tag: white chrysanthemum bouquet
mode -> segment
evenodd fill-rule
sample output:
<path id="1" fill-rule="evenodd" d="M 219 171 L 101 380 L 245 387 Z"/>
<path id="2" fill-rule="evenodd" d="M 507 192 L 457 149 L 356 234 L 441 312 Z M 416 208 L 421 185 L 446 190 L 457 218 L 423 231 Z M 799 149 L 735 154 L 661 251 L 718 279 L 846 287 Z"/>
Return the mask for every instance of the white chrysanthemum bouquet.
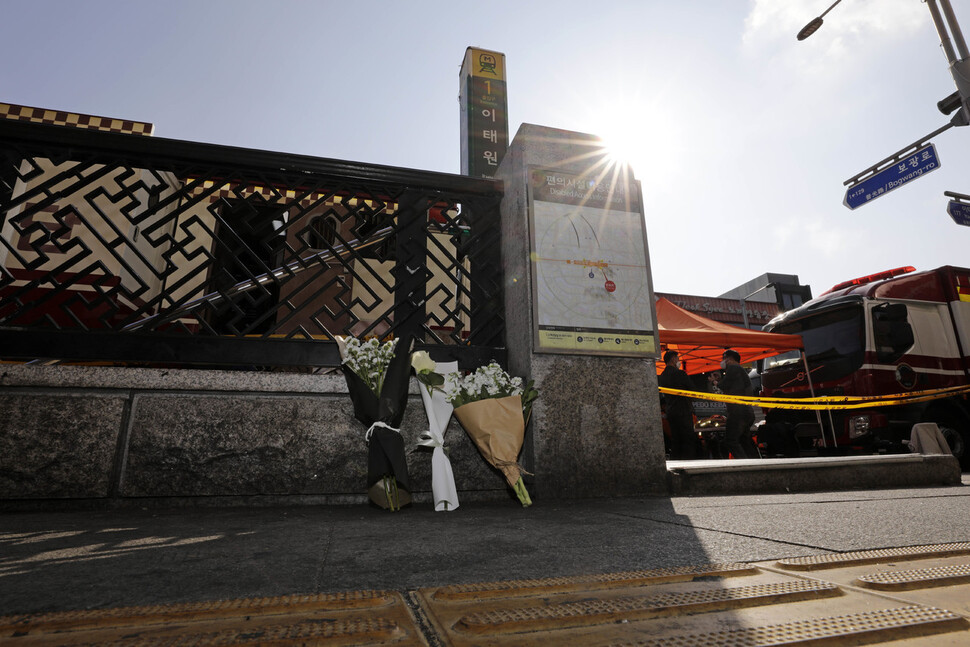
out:
<path id="1" fill-rule="evenodd" d="M 531 381 L 526 385 L 521 378 L 509 376 L 497 363 L 493 362 L 458 380 L 446 382 L 443 386 L 447 399 L 454 405 L 454 413 L 484 457 L 490 464 L 500 470 L 524 507 L 531 505 L 532 501 L 522 479 L 523 469 L 516 461 L 523 444 L 525 427 L 531 412 L 532 404 L 538 394 Z"/>
<path id="2" fill-rule="evenodd" d="M 397 339 L 382 343 L 373 338 L 363 342 L 355 338 L 336 336 L 337 342 L 342 361 L 341 365 L 353 405 L 355 418 L 368 427 L 365 437 L 368 447 L 368 472 L 367 483 L 369 499 L 380 507 L 394 511 L 411 502 L 411 487 L 403 440 L 399 429 L 406 409 L 410 374 L 409 358 L 412 342 L 404 343 Z"/>

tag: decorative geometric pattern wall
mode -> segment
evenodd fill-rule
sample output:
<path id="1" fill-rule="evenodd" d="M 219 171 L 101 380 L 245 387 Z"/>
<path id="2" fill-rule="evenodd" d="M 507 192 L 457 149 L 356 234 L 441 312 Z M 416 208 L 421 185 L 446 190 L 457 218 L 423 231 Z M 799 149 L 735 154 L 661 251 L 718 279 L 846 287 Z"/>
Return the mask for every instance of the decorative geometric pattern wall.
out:
<path id="1" fill-rule="evenodd" d="M 236 340 L 235 349 L 252 340 L 330 342 L 335 335 L 413 336 L 422 345 L 496 350 L 504 346 L 499 229 L 500 183 L 457 176 L 14 121 L 0 121 L 0 330 L 31 332 L 33 341 L 50 332 L 49 348 L 61 348 L 54 359 L 98 359 L 99 340 L 116 344 L 154 336 L 171 344 L 178 337 Z M 65 358 L 64 339 L 78 343 L 78 333 L 87 333 L 88 354 L 78 349 Z M 201 362 L 234 363 L 225 344 L 219 352 L 205 354 Z M 185 349 L 172 363 L 201 361 Z"/>

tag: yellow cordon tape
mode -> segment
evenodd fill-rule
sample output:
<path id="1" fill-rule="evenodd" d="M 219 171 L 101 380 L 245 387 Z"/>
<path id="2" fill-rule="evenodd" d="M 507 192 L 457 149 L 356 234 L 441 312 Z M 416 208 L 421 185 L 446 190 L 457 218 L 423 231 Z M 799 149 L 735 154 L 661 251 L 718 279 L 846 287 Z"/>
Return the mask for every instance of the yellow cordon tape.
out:
<path id="1" fill-rule="evenodd" d="M 830 396 L 803 398 L 783 398 L 738 396 L 690 391 L 659 387 L 660 393 L 726 403 L 752 405 L 767 409 L 822 410 L 847 410 L 917 403 L 970 393 L 970 385 L 898 394 L 866 397 L 852 396 Z"/>

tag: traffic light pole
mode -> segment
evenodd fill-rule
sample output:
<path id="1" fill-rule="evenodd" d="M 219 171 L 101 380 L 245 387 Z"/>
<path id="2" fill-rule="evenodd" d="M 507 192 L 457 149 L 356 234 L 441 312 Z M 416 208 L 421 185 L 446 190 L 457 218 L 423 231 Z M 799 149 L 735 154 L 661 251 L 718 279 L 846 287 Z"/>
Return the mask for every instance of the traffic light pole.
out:
<path id="1" fill-rule="evenodd" d="M 962 106 L 963 117 L 961 126 L 970 123 L 970 53 L 949 0 L 925 0 L 939 35 L 942 47 L 949 63 L 951 75 L 957 88 L 957 92 L 938 103 L 940 110 L 947 114 Z"/>
<path id="2" fill-rule="evenodd" d="M 942 113 L 947 114 L 957 111 L 949 123 L 921 138 L 915 142 L 845 181 L 844 185 L 849 186 L 850 190 L 866 178 L 870 177 L 926 145 L 930 139 L 954 126 L 965 126 L 970 124 L 970 51 L 964 38 L 949 0 L 925 0 L 939 35 L 957 91 L 936 104 Z"/>

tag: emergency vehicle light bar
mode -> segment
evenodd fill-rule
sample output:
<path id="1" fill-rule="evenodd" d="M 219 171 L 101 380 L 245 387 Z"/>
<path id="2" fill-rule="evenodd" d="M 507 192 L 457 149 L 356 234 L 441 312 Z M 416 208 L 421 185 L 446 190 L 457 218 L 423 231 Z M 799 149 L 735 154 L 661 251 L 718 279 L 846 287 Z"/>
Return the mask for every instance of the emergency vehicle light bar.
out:
<path id="1" fill-rule="evenodd" d="M 912 266 L 905 266 L 857 278 L 837 284 L 823 294 L 827 294 L 842 289 L 866 284 L 891 278 L 916 271 L 916 268 Z"/>

